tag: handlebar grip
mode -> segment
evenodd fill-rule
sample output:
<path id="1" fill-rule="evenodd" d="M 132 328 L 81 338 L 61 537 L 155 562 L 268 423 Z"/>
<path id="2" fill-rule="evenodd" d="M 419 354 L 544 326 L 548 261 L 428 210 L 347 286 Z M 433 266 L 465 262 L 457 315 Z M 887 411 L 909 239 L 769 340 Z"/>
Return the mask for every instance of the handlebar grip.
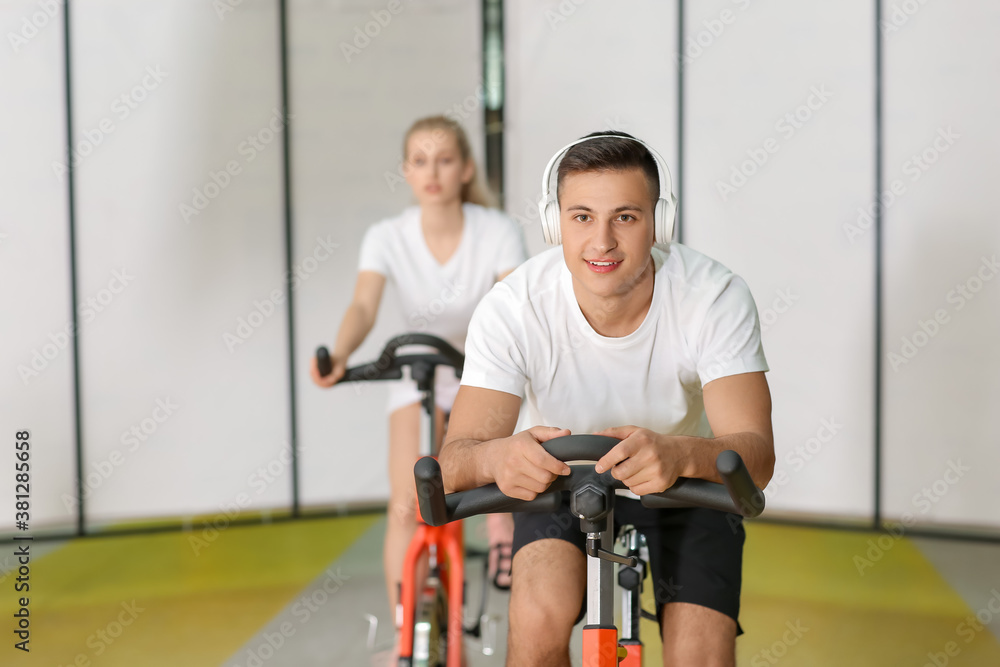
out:
<path id="1" fill-rule="evenodd" d="M 554 438 L 542 443 L 543 448 L 550 454 L 561 461 L 586 460 L 597 461 L 621 441 L 614 437 L 589 434 L 577 434 Z"/>
<path id="2" fill-rule="evenodd" d="M 544 492 L 531 501 L 520 500 L 506 496 L 495 483 L 486 486 L 450 494 L 445 497 L 447 517 L 448 521 L 464 519 L 478 514 L 515 512 L 556 512 L 560 507 L 562 498 L 559 492 Z"/>
<path id="3" fill-rule="evenodd" d="M 684 478 L 678 478 L 674 485 L 662 492 L 640 496 L 643 506 L 650 508 L 667 508 L 704 507 L 730 513 L 737 513 L 738 509 L 734 504 L 725 487 L 719 484 L 700 479 Z"/>
<path id="4" fill-rule="evenodd" d="M 426 456 L 419 459 L 414 466 L 418 504 L 421 518 L 427 524 L 433 526 L 441 526 L 449 521 L 442 474 L 438 461 L 432 457 Z"/>
<path id="5" fill-rule="evenodd" d="M 324 346 L 319 346 L 316 351 L 317 367 L 321 376 L 326 376 L 332 373 L 333 367 L 328 349 Z"/>
<path id="6" fill-rule="evenodd" d="M 440 526 L 450 522 L 485 513 L 499 513 L 515 511 L 524 512 L 557 512 L 562 501 L 560 492 L 550 492 L 541 494 L 531 501 L 526 501 L 508 497 L 495 484 L 491 484 L 471 490 L 445 494 L 442 474 L 438 460 L 428 456 L 418 460 L 414 467 L 414 476 L 416 481 L 418 505 L 421 520 L 431 526 Z"/>
<path id="7" fill-rule="evenodd" d="M 743 516 L 747 518 L 755 518 L 763 511 L 765 504 L 765 498 L 763 492 L 756 487 L 742 459 L 735 451 L 725 450 L 718 455 L 716 462 L 716 467 L 733 502 Z"/>
<path id="8" fill-rule="evenodd" d="M 733 450 L 726 450 L 717 457 L 716 468 L 723 481 L 723 485 L 699 479 L 679 478 L 675 484 L 664 492 L 641 496 L 641 502 L 646 508 L 670 508 L 698 506 L 741 515 L 746 518 L 755 518 L 764 510 L 764 494 L 756 488 L 741 457 Z"/>

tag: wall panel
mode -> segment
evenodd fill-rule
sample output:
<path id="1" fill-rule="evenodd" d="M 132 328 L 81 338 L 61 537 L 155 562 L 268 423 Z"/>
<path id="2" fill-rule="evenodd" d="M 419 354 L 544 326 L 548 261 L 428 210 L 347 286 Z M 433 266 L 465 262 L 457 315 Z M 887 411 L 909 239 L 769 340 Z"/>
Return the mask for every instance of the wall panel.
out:
<path id="1" fill-rule="evenodd" d="M 451 0 L 393 5 L 378 1 L 326 2 L 295 0 L 289 3 L 290 45 L 290 105 L 294 116 L 292 158 L 295 234 L 293 263 L 302 268 L 296 294 L 297 397 L 299 402 L 303 505 L 318 506 L 354 501 L 382 501 L 388 497 L 386 387 L 379 383 L 318 389 L 308 376 L 308 360 L 320 343 L 331 347 L 353 292 L 361 240 L 368 226 L 416 202 L 401 176 L 402 140 L 407 128 L 419 117 L 446 113 L 464 125 L 481 168 L 483 100 L 480 4 Z M 349 361 L 352 365 L 374 360 L 387 340 L 406 331 L 410 321 L 389 285 L 374 329 Z"/>
<path id="2" fill-rule="evenodd" d="M 291 470 L 285 450 L 289 431 L 281 162 L 284 120 L 280 114 L 277 4 L 250 0 L 220 14 L 212 3 L 103 0 L 72 15 L 76 152 L 81 155 L 78 166 L 79 294 L 94 310 L 80 340 L 85 470 L 91 480 L 87 517 L 95 525 L 145 517 L 215 514 L 235 504 L 239 513 L 291 505 Z"/>
<path id="3" fill-rule="evenodd" d="M 4 157 L 0 162 L 0 338 L 0 425 L 5 465 L 12 465 L 16 430 L 27 429 L 31 432 L 31 532 L 47 529 L 62 531 L 75 527 L 75 436 L 73 396 L 73 368 L 69 228 L 66 182 L 56 177 L 52 165 L 65 162 L 64 31 L 62 5 L 55 4 L 50 15 L 36 3 L 19 0 L 0 4 L 0 31 L 5 37 L 0 53 L 0 146 Z M 15 479 L 6 473 L 0 476 L 0 497 L 13 499 Z M 6 511 L 0 519 L 0 533 L 13 532 L 15 516 Z"/>
<path id="4" fill-rule="evenodd" d="M 867 519 L 873 515 L 874 405 L 874 234 L 870 231 L 852 238 L 845 227 L 871 202 L 874 178 L 874 13 L 870 3 L 858 0 L 821 5 L 782 1 L 765 3 L 729 2 L 690 3 L 685 29 L 685 198 L 679 203 L 684 211 L 686 244 L 721 261 L 746 279 L 757 302 L 770 372 L 777 464 L 767 495 L 771 512 Z"/>
<path id="5" fill-rule="evenodd" d="M 1000 63 L 994 35 L 1000 20 L 1000 9 L 995 4 L 969 1 L 948 3 L 888 2 L 885 11 L 885 190 L 885 325 L 882 364 L 885 381 L 885 503 L 887 516 L 929 526 L 999 527 L 996 470 L 1000 463 L 1000 419 L 995 408 L 1000 402 L 1000 352 L 996 346 L 1000 325 L 1000 228 L 992 199 L 1000 141 L 1000 97 L 993 86 Z"/>

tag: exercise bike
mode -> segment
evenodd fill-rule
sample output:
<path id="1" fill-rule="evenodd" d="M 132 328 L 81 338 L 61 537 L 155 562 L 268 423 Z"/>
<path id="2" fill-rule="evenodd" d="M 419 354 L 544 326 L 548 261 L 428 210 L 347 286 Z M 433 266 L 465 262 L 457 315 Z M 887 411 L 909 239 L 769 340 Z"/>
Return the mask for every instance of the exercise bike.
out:
<path id="1" fill-rule="evenodd" d="M 396 667 L 457 667 L 461 665 L 463 635 L 482 638 L 484 655 L 493 654 L 492 638 L 497 621 L 484 613 L 487 604 L 489 553 L 464 549 L 462 524 L 458 521 L 441 526 L 432 526 L 420 520 L 405 556 L 395 620 L 399 633 L 399 660 Z M 430 457 L 437 439 L 434 378 L 438 366 L 451 367 L 459 378 L 464 364 L 464 355 L 447 342 L 430 334 L 412 333 L 395 337 L 388 341 L 376 361 L 347 369 L 338 383 L 401 380 L 407 367 L 421 395 L 421 430 L 420 455 Z M 464 625 L 465 556 L 486 556 L 483 573 L 483 590 L 475 623 L 468 627 Z M 316 352 L 318 371 L 324 376 L 332 373 L 332 361 L 326 347 L 319 347 Z M 502 590 L 510 588 L 497 580 L 505 563 L 509 563 L 510 555 L 501 545 L 496 554 L 498 572 L 493 579 L 493 586 Z M 430 347 L 432 351 L 398 354 L 401 348 L 414 346 Z M 425 581 L 418 581 L 420 564 L 425 555 L 429 561 Z"/>
<path id="2" fill-rule="evenodd" d="M 642 667 L 642 644 L 638 638 L 638 587 L 641 570 L 642 542 L 636 535 L 626 533 L 627 553 L 623 555 L 613 552 L 613 514 L 616 490 L 625 488 L 623 482 L 612 477 L 609 470 L 597 475 L 592 465 L 572 465 L 570 474 L 554 481 L 545 492 L 530 501 L 513 499 L 503 494 L 495 484 L 445 495 L 441 470 L 437 460 L 424 456 L 414 466 L 420 510 L 424 521 L 433 526 L 444 526 L 453 521 L 491 512 L 533 511 L 556 512 L 561 504 L 561 491 L 569 491 L 571 512 L 579 518 L 581 531 L 587 534 L 587 595 L 586 624 L 583 629 L 583 664 L 592 667 Z M 642 496 L 640 500 L 646 508 L 703 507 L 754 518 L 764 510 L 764 495 L 754 484 L 741 457 L 735 451 L 727 450 L 718 455 L 716 465 L 722 484 L 696 479 L 681 478 L 670 488 L 660 493 Z M 568 435 L 541 443 L 547 452 L 561 461 L 598 461 L 620 441 L 616 438 L 593 435 Z M 623 635 L 620 641 L 614 621 L 614 564 L 622 565 L 625 578 L 627 613 L 623 613 Z"/>

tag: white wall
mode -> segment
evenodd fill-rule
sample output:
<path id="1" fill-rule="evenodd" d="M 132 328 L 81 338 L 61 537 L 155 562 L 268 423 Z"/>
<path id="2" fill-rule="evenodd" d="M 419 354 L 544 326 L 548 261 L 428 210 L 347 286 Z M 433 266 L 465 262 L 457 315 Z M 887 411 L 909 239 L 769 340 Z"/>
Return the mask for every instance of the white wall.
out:
<path id="1" fill-rule="evenodd" d="M 994 194 L 1000 143 L 1000 100 L 995 87 L 1000 60 L 995 34 L 1000 21 L 1000 8 L 994 3 L 968 1 L 925 4 L 890 2 L 886 8 L 885 57 L 885 186 L 898 183 L 895 199 L 885 203 L 885 334 L 881 361 L 885 380 L 884 438 L 885 448 L 884 498 L 887 516 L 927 525 L 1000 526 L 996 472 L 1000 465 L 1000 426 L 996 408 L 1000 403 L 1000 351 L 996 345 L 1000 328 L 1000 234 Z"/>
<path id="2" fill-rule="evenodd" d="M 241 513 L 289 508 L 293 498 L 287 445 L 290 429 L 282 167 L 278 14 L 275 2 L 248 0 L 226 11 L 207 3 L 126 2 L 103 0 L 72 14 L 74 140 L 82 156 L 76 171 L 80 369 L 87 524 L 92 527 L 138 519 L 217 514 L 237 504 Z M 447 112 L 464 123 L 482 160 L 481 19 L 478 4 L 450 0 L 422 3 L 302 1 L 289 4 L 290 103 L 297 132 L 292 139 L 295 281 L 303 504 L 313 506 L 387 497 L 385 389 L 381 385 L 321 392 L 307 379 L 307 360 L 318 343 L 331 343 L 353 287 L 359 243 L 366 226 L 411 204 L 411 194 L 398 178 L 402 135 L 417 117 Z M 61 14 L 23 48 L 2 53 L 14 67 L 4 67 L 5 183 L 0 222 L 4 301 L 18 317 L 3 320 L 5 429 L 29 428 L 41 444 L 34 462 L 47 483 L 35 488 L 33 519 L 64 529 L 75 524 L 75 481 L 71 353 L 61 350 L 38 377 L 23 382 L 16 373 L 70 318 L 66 185 L 50 167 L 65 152 Z M 386 339 L 406 329 L 391 288 L 376 328 L 352 361 L 372 359 Z M 4 5 L 3 24 L 14 32 L 39 6 L 28 2 Z"/>
<path id="3" fill-rule="evenodd" d="M 15 496 L 13 440 L 16 432 L 26 428 L 31 434 L 31 531 L 62 530 L 75 527 L 75 516 L 68 515 L 60 496 L 75 494 L 75 437 L 72 374 L 70 271 L 66 184 L 55 177 L 52 162 L 65 160 L 65 126 L 62 11 L 59 5 L 53 17 L 41 11 L 35 2 L 18 0 L 0 4 L 0 32 L 5 38 L 0 53 L 0 145 L 4 159 L 0 159 L 0 342 L 0 429 L 2 433 L 4 474 L 0 476 L 0 496 L 9 500 Z M 15 516 L 9 511 L 0 516 L 0 532 L 13 532 Z"/>
<path id="4" fill-rule="evenodd" d="M 723 262 L 747 280 L 756 300 L 762 324 L 762 341 L 769 362 L 777 465 L 767 494 L 770 513 L 808 513 L 866 520 L 873 514 L 875 234 L 866 234 L 850 242 L 842 227 L 857 208 L 871 202 L 874 173 L 874 49 L 871 2 L 859 0 L 822 4 L 777 0 L 765 3 L 719 0 L 707 3 L 691 3 L 686 22 L 686 154 L 684 214 L 685 243 Z"/>
<path id="5" fill-rule="evenodd" d="M 268 127 L 280 106 L 276 4 L 247 1 L 221 18 L 209 4 L 192 0 L 177 2 L 104 0 L 72 14 L 75 137 L 78 143 L 102 134 L 102 122 L 113 128 L 77 169 L 77 202 L 79 295 L 85 299 L 119 289 L 80 337 L 85 470 L 121 461 L 92 494 L 86 507 L 88 522 L 95 525 L 139 517 L 214 514 L 246 493 L 241 512 L 291 503 L 290 468 L 273 466 L 273 481 L 257 484 L 254 470 L 280 458 L 289 430 L 285 304 L 265 305 L 261 323 L 239 345 L 225 340 L 271 294 L 283 295 L 283 214 L 281 204 L 281 118 Z M 116 271 L 128 276 L 113 283 Z M 127 433 L 138 426 L 139 438 Z"/>
<path id="6" fill-rule="evenodd" d="M 989 263 L 1000 244 L 990 193 L 1000 134 L 995 126 L 1000 104 L 992 86 L 1000 61 L 993 36 L 999 13 L 989 2 L 885 3 L 884 187 L 898 190 L 884 212 L 882 360 L 875 354 L 875 233 L 858 212 L 872 206 L 874 175 L 874 7 L 859 0 L 829 6 L 780 0 L 686 2 L 684 242 L 726 263 L 747 279 L 759 304 L 771 374 L 779 474 L 769 491 L 771 512 L 866 522 L 874 514 L 874 364 L 883 369 L 883 499 L 886 515 L 928 525 L 995 529 L 997 438 L 999 296 Z M 291 471 L 284 451 L 291 428 L 284 228 L 277 3 L 247 0 L 221 15 L 213 3 L 95 0 L 71 16 L 75 148 L 82 153 L 76 183 L 81 415 L 88 525 L 214 513 L 245 494 L 249 510 L 287 509 L 291 502 Z M 319 390 L 310 383 L 306 365 L 317 344 L 331 344 L 353 287 L 360 241 L 367 225 L 408 206 L 411 194 L 398 178 L 402 133 L 418 116 L 449 111 L 465 124 L 482 161 L 481 17 L 479 3 L 450 0 L 392 5 L 387 2 L 292 0 L 289 10 L 293 262 L 299 271 L 294 322 L 302 503 L 307 507 L 386 498 L 384 386 Z M 35 1 L 13 0 L 0 6 L 0 136 L 5 158 L 0 164 L 0 429 L 33 432 L 33 527 L 65 531 L 75 524 L 75 445 L 71 348 L 59 334 L 71 320 L 67 188 L 52 164 L 65 158 L 65 120 L 61 12 L 49 18 Z M 530 252 L 542 250 L 536 207 L 543 164 L 562 145 L 595 129 L 622 129 L 652 142 L 677 172 L 676 2 L 505 2 L 507 210 L 524 225 Z M 407 322 L 390 290 L 375 329 L 351 362 L 368 361 Z M 912 156 L 926 150 L 935 163 L 915 171 Z M 11 478 L 1 477 L 0 494 L 13 494 Z M 0 532 L 13 530 L 12 517 L 3 517 Z M 731 178 L 746 163 L 746 182 Z M 799 112 L 801 127 L 781 119 Z M 156 401 L 176 405 L 167 417 Z"/>
<path id="7" fill-rule="evenodd" d="M 296 264 L 301 264 L 303 278 L 296 292 L 296 344 L 303 505 L 318 506 L 350 501 L 383 500 L 388 496 L 386 387 L 380 383 L 338 386 L 326 391 L 315 387 L 308 375 L 308 362 L 319 343 L 331 348 L 343 314 L 352 296 L 361 239 L 368 225 L 396 214 L 414 202 L 408 186 L 401 179 L 402 141 L 407 128 L 419 117 L 446 113 L 462 123 L 469 134 L 478 163 L 482 166 L 481 16 L 478 3 L 455 0 L 403 4 L 392 14 L 384 1 L 325 3 L 297 0 L 290 3 L 290 104 L 294 114 L 292 153 Z M 393 289 L 387 289 L 375 328 L 349 362 L 353 365 L 374 360 L 387 339 L 407 331 L 408 314 L 402 313 Z M 319 238 L 337 247 L 329 260 L 314 261 Z M 357 34 L 373 35 L 367 43 Z"/>

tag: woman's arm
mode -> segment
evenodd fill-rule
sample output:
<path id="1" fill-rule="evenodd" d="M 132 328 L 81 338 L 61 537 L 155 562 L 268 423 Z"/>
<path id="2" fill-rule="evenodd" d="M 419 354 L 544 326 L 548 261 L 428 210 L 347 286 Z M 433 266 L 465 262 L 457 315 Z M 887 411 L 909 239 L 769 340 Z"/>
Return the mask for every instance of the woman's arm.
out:
<path id="1" fill-rule="evenodd" d="M 319 376 L 315 358 L 311 361 L 311 376 L 316 384 L 327 387 L 332 386 L 343 376 L 349 356 L 360 346 L 374 325 L 386 281 L 385 276 L 375 271 L 359 271 L 352 300 L 343 317 L 331 356 L 334 371 L 326 376 Z"/>

